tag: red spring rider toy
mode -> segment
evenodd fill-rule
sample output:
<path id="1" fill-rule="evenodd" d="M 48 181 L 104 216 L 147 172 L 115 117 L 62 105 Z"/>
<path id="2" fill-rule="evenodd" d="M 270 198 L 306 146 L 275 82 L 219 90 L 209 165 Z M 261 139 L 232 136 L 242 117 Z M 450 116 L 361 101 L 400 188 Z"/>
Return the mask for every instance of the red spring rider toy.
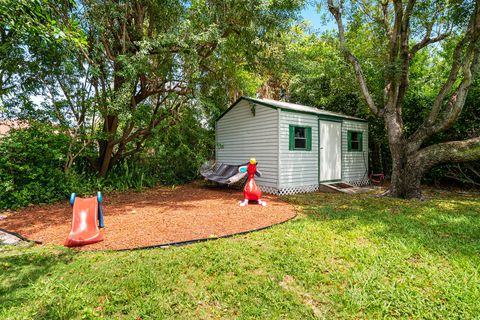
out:
<path id="1" fill-rule="evenodd" d="M 244 206 L 248 205 L 249 201 L 255 202 L 263 206 L 266 206 L 266 202 L 260 199 L 262 194 L 260 189 L 255 182 L 254 175 L 261 177 L 261 173 L 257 169 L 257 162 L 255 158 L 251 158 L 249 162 L 248 166 L 243 166 L 239 168 L 239 172 L 244 172 L 242 173 L 248 172 L 248 179 L 243 192 L 244 196 L 244 200 L 239 202 L 240 206 Z"/>

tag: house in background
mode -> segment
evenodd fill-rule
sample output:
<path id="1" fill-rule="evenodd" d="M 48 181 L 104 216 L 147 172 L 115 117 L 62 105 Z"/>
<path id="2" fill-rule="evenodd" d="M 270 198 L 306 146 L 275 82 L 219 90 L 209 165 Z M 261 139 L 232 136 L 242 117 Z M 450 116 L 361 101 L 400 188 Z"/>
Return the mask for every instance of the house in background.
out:
<path id="1" fill-rule="evenodd" d="M 28 123 L 24 121 L 16 120 L 0 120 L 0 138 L 7 135 L 10 130 L 15 129 L 21 129 L 26 128 L 28 127 Z"/>
<path id="2" fill-rule="evenodd" d="M 264 176 L 255 179 L 264 192 L 280 195 L 316 191 L 323 185 L 345 183 L 356 185 L 366 184 L 368 180 L 368 125 L 365 120 L 307 106 L 272 100 L 241 97 L 216 120 L 216 161 L 235 165 L 245 163 L 252 157 L 257 159 L 259 169 Z"/>

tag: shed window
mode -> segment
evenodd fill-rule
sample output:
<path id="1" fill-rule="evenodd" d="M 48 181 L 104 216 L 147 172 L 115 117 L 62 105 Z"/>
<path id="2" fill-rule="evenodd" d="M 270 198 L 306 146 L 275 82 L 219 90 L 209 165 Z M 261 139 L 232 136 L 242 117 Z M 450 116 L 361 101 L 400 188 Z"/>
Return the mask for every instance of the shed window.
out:
<path id="1" fill-rule="evenodd" d="M 311 139 L 312 141 L 311 127 L 306 127 L 290 125 L 289 128 L 289 150 L 296 150 L 311 151 Z"/>
<path id="2" fill-rule="evenodd" d="M 348 131 L 348 151 L 363 151 L 363 132 L 353 131 Z"/>

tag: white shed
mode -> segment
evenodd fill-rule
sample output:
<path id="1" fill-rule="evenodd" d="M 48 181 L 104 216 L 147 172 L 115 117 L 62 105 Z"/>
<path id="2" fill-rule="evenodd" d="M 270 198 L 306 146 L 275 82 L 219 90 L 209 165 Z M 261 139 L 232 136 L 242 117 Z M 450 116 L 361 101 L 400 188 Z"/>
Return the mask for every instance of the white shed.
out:
<path id="1" fill-rule="evenodd" d="M 253 157 L 258 160 L 258 168 L 264 176 L 255 179 L 264 192 L 275 194 L 288 194 L 317 191 L 323 183 L 342 182 L 361 186 L 367 182 L 368 162 L 368 125 L 365 120 L 307 106 L 272 100 L 241 97 L 216 120 L 216 161 L 229 164 L 243 164 Z"/>

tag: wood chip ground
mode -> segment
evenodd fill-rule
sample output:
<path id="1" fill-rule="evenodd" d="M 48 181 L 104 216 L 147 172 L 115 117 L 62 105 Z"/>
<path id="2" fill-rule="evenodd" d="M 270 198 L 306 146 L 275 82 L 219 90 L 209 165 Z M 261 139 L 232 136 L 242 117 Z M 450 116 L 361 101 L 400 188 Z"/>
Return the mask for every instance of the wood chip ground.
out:
<path id="1" fill-rule="evenodd" d="M 224 236 L 265 227 L 285 221 L 294 217 L 295 213 L 293 206 L 284 202 L 273 196 L 266 195 L 267 207 L 251 204 L 243 208 L 237 204 L 242 198 L 242 191 L 208 187 L 196 184 L 189 184 L 174 188 L 160 187 L 140 192 L 127 192 L 104 195 L 104 217 L 105 225 L 103 242 L 81 247 L 88 250 L 125 249 Z M 67 201 L 55 204 L 29 207 L 10 214 L 8 218 L 0 221 L 0 228 L 18 233 L 31 240 L 40 241 L 45 244 L 63 245 L 70 229 L 72 217 L 72 209 Z"/>

